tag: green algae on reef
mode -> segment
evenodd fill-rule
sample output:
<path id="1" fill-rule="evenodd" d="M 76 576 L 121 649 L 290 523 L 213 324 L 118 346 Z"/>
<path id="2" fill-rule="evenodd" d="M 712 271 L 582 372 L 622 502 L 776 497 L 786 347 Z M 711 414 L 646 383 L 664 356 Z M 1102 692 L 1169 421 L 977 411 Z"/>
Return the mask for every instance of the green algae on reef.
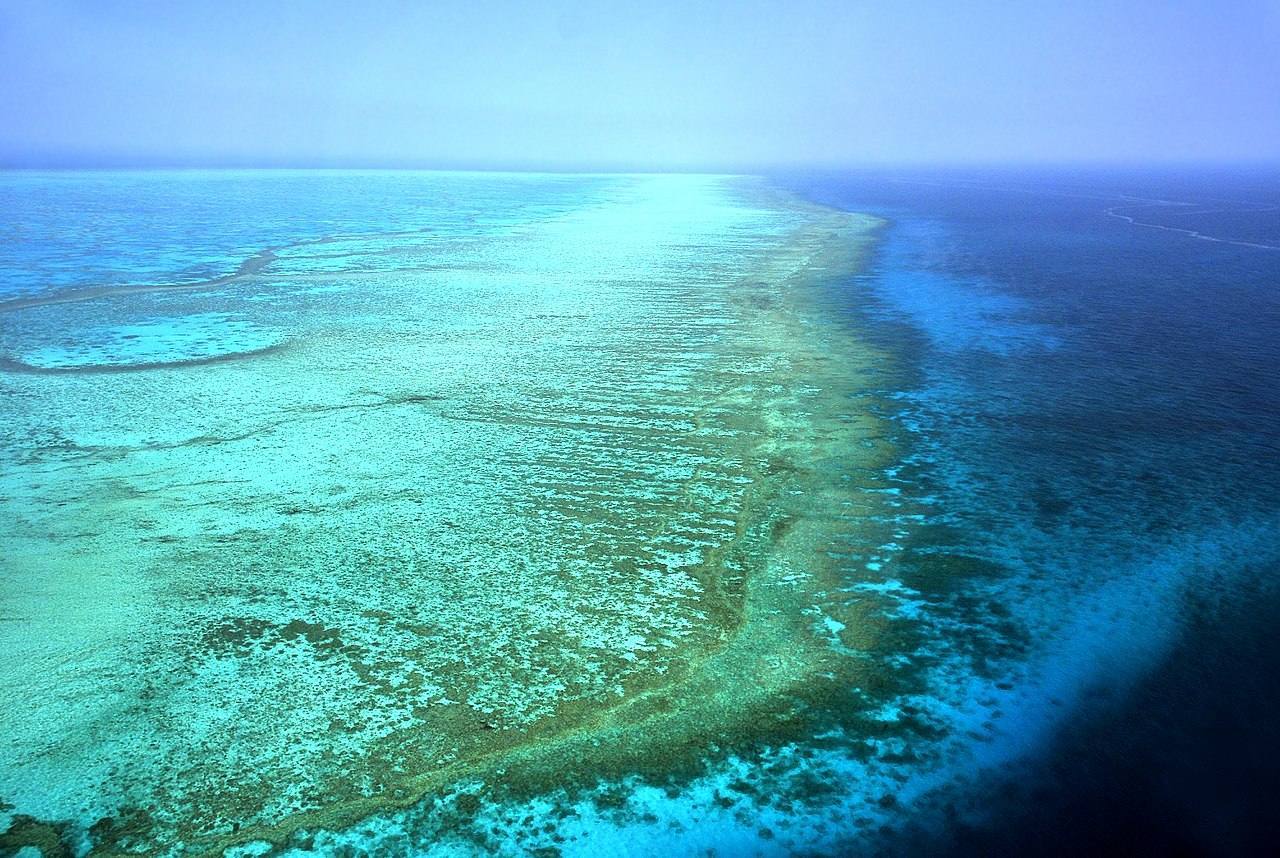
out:
<path id="1" fill-rule="evenodd" d="M 856 397 L 887 358 L 854 339 L 821 305 L 828 278 L 856 267 L 876 225 L 872 219 L 800 204 L 743 179 L 639 176 L 610 182 L 585 204 L 483 235 L 434 237 L 419 230 L 300 243 L 203 290 L 139 290 L 9 308 L 3 356 L 50 352 L 37 313 L 115 313 L 114 332 L 159 318 L 286 333 L 288 349 L 245 350 L 242 360 L 145 363 L 119 335 L 88 352 L 49 363 L 97 372 L 0 375 L 7 409 L 3 439 L 3 686 L 13 704 L 0 717 L 0 793 L 14 822 L 0 846 L 45 843 L 53 832 L 79 852 L 203 854 L 253 840 L 284 842 L 299 828 L 335 828 L 476 778 L 518 797 L 639 774 L 655 780 L 696 775 L 707 758 L 866 724 L 856 697 L 892 681 L 867 666 L 888 622 L 872 596 L 850 600 L 836 553 L 895 538 L 876 476 L 894 455 L 882 425 Z"/>

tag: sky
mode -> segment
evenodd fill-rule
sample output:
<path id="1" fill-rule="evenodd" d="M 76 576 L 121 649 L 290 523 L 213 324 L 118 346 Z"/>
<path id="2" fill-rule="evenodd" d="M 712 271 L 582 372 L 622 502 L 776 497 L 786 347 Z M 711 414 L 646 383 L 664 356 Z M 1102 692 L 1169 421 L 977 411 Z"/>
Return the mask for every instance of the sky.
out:
<path id="1" fill-rule="evenodd" d="M 923 2 L 651 0 L 647 2 L 248 2 L 120 2 L 116 0 L 0 0 L 0 166 L 247 165 L 678 169 L 960 163 L 1280 161 L 1280 0 Z"/>

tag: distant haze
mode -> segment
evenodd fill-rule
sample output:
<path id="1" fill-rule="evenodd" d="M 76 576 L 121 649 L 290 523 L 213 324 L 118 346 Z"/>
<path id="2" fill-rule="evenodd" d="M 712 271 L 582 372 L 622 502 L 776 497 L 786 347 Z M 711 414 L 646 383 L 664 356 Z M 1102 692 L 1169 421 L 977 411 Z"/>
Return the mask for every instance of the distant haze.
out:
<path id="1" fill-rule="evenodd" d="M 466 2 L 115 2 L 111 0 L 0 0 L 0 164 L 13 166 L 134 164 L 424 166 L 691 169 L 915 163 L 1262 161 L 1280 159 L 1280 0 L 1201 2 L 772 2 L 502 3 Z"/>

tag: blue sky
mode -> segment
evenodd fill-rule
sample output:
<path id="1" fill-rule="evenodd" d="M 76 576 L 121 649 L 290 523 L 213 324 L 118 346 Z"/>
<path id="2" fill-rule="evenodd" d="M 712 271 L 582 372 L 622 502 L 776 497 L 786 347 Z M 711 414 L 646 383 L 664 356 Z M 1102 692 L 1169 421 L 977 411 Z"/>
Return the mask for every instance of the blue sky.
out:
<path id="1" fill-rule="evenodd" d="M 128 163 L 690 168 L 941 162 L 1192 161 L 1280 160 L 1280 0 L 1203 2 L 813 2 L 484 3 L 480 2 L 113 2 L 109 0 L 0 0 L 0 163 L 27 165 Z"/>

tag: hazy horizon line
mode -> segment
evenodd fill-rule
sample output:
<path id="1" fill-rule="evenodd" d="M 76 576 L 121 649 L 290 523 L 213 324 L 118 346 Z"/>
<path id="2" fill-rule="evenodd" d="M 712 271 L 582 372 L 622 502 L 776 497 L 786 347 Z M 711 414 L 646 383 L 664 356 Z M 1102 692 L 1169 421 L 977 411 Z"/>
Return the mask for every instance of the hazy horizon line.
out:
<path id="1" fill-rule="evenodd" d="M 196 158 L 133 156 L 88 157 L 70 156 L 16 156 L 0 154 L 0 171 L 52 172 L 65 171 L 162 170 L 220 171 L 251 170 L 457 172 L 599 174 L 755 174 L 925 169 L 938 170 L 1049 169 L 1148 169 L 1152 170 L 1203 169 L 1280 169 L 1280 158 L 1182 158 L 1154 159 L 1110 158 L 1022 158 L 999 160 L 959 159 L 925 159 L 801 162 L 692 162 L 680 164 L 643 164 L 620 161 L 473 161 L 462 159 L 434 159 L 318 158 L 276 159 L 256 157 L 232 158 Z"/>

